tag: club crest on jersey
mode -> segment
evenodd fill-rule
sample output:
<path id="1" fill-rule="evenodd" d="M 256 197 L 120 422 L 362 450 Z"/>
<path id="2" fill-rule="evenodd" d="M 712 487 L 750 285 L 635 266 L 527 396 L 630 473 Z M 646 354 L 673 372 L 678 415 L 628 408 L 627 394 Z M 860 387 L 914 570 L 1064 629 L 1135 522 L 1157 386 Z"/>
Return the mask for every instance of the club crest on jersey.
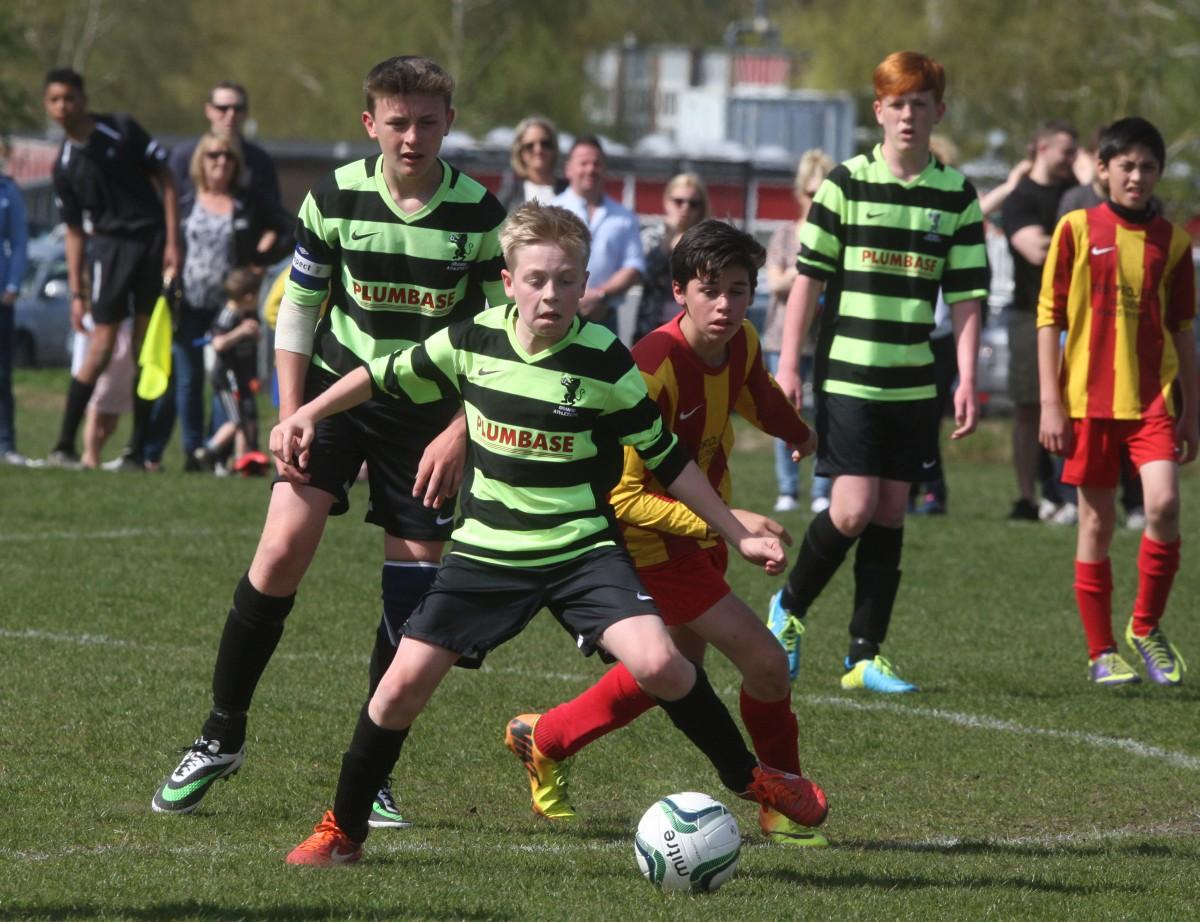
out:
<path id="1" fill-rule="evenodd" d="M 938 242 L 942 239 L 939 230 L 940 222 L 943 216 L 943 212 L 931 211 L 926 212 L 930 225 L 930 231 L 924 237 L 925 241 Z"/>
<path id="2" fill-rule="evenodd" d="M 449 267 L 452 271 L 465 271 L 467 267 L 466 257 L 474 250 L 474 245 L 470 240 L 469 234 L 464 232 L 452 232 L 447 235 L 448 244 L 453 248 L 452 258 Z"/>

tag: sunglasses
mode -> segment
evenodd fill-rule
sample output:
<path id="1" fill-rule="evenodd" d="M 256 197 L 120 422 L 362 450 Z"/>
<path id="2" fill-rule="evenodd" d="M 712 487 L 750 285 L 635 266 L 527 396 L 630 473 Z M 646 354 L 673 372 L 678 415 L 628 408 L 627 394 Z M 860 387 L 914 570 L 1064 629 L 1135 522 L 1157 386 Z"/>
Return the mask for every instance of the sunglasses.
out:
<path id="1" fill-rule="evenodd" d="M 218 150 L 216 151 L 207 151 L 203 154 L 206 159 L 215 161 L 221 159 L 232 160 L 236 159 L 232 151 L 226 150 Z"/>
<path id="2" fill-rule="evenodd" d="M 549 139 L 540 139 L 540 140 L 523 143 L 521 147 L 522 152 L 529 152 L 537 148 L 544 150 L 552 150 L 555 146 L 554 142 Z"/>
<path id="3" fill-rule="evenodd" d="M 231 111 L 241 113 L 247 111 L 247 106 L 245 103 L 229 104 L 223 104 L 209 103 L 212 107 L 221 113 L 225 114 Z"/>
<path id="4" fill-rule="evenodd" d="M 676 206 L 680 208 L 688 207 L 686 208 L 698 209 L 703 207 L 704 203 L 702 199 L 698 199 L 677 197 L 673 197 L 669 200 Z"/>

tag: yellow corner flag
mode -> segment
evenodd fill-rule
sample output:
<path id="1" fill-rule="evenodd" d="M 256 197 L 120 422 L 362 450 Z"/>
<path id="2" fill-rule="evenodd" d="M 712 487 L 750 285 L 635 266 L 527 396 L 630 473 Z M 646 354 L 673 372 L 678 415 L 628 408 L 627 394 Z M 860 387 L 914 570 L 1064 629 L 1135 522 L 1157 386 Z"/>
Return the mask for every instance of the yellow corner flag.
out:
<path id="1" fill-rule="evenodd" d="M 172 319 L 170 306 L 165 293 L 157 301 L 147 328 L 138 361 L 141 370 L 137 390 L 138 397 L 145 400 L 155 400 L 165 393 L 171 373 L 172 357 Z"/>

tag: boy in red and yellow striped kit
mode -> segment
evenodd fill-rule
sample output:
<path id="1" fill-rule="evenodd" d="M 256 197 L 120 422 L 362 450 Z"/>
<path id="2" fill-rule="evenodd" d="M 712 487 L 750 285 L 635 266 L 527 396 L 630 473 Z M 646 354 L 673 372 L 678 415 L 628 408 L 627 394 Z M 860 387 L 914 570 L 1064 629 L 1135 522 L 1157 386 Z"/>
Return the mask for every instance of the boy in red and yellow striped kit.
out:
<path id="1" fill-rule="evenodd" d="M 631 352 L 668 427 L 727 504 L 731 497 L 730 456 L 734 440 L 731 416 L 735 410 L 757 428 L 794 446 L 795 460 L 812 452 L 816 439 L 766 370 L 756 332 L 745 318 L 766 253 L 752 237 L 720 221 L 707 220 L 686 231 L 672 253 L 673 292 L 683 312 L 639 341 Z M 626 452 L 622 477 L 610 498 L 640 579 L 657 604 L 679 650 L 699 663 L 709 642 L 727 655 L 743 674 L 740 711 L 760 763 L 794 774 L 800 774 L 797 721 L 791 709 L 790 686 L 785 651 L 764 624 L 731 590 L 724 576 L 728 558 L 726 544 L 683 504 L 673 500 L 634 453 Z M 529 771 L 535 812 L 549 820 L 575 817 L 566 792 L 565 760 L 593 740 L 626 724 L 657 704 L 619 664 L 581 695 L 542 714 L 524 714 L 510 721 L 505 741 Z M 760 812 L 760 828 L 773 840 L 802 845 L 825 845 L 825 838 L 765 807 Z M 734 514 L 751 533 L 791 539 L 777 522 L 757 513 L 735 509 Z"/>
<path id="2" fill-rule="evenodd" d="M 1123 444 L 1144 485 L 1147 523 L 1138 557 L 1139 587 L 1124 639 L 1142 659 L 1153 682 L 1180 685 L 1187 664 L 1159 627 L 1180 555 L 1178 466 L 1196 458 L 1198 435 L 1196 358 L 1192 327 L 1195 298 L 1190 238 L 1155 212 L 1150 200 L 1165 163 L 1165 145 L 1159 132 L 1146 119 L 1125 118 L 1106 128 L 1100 139 L 1098 170 L 1110 199 L 1095 208 L 1067 213 L 1054 232 L 1046 262 L 1038 310 L 1042 445 L 1067 458 L 1062 480 L 1080 487 L 1075 591 L 1089 650 L 1090 679 L 1100 685 L 1124 685 L 1141 679 L 1118 653 L 1112 629 L 1112 572 L 1108 554 L 1115 524 L 1114 496 Z"/>

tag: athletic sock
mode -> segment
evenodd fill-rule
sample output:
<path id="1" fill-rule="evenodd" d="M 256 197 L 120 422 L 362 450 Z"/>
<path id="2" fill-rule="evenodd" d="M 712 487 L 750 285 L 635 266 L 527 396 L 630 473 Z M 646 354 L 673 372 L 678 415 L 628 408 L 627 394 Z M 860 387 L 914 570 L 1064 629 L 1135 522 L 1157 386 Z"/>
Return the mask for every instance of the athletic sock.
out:
<path id="1" fill-rule="evenodd" d="M 1075 591 L 1078 608 L 1087 643 L 1089 660 L 1093 660 L 1102 653 L 1117 649 L 1112 627 L 1111 599 L 1113 587 L 1111 561 L 1107 558 L 1102 561 L 1090 562 L 1075 560 Z"/>
<path id="2" fill-rule="evenodd" d="M 798 750 L 798 723 L 792 710 L 790 693 L 782 699 L 771 702 L 761 701 L 750 696 L 743 687 L 740 693 L 740 713 L 758 759 L 762 763 L 773 768 L 794 774 L 801 774 Z"/>
<path id="3" fill-rule="evenodd" d="M 538 749 L 550 759 L 561 761 L 573 755 L 592 741 L 631 722 L 658 703 L 642 690 L 623 664 L 618 663 L 607 671 L 598 681 L 574 699 L 558 705 L 541 715 L 535 726 L 534 741 Z"/>
<path id="4" fill-rule="evenodd" d="M 385 560 L 381 572 L 382 614 L 369 664 L 369 684 L 368 697 L 372 697 L 394 656 L 405 624 L 418 603 L 433 582 L 438 568 L 437 563 L 426 561 L 407 561 Z"/>
<path id="5" fill-rule="evenodd" d="M 218 711 L 243 715 L 249 710 L 252 696 L 283 632 L 283 622 L 294 605 L 295 595 L 280 597 L 265 596 L 252 586 L 247 572 L 240 580 L 234 594 L 233 605 L 228 613 L 218 651 L 213 678 L 214 716 Z M 224 747 L 232 742 L 219 735 L 229 730 L 211 715 L 203 736 L 221 739 Z M 237 740 L 234 749 L 240 748 L 243 740 Z"/>
<path id="6" fill-rule="evenodd" d="M 132 426 L 126 454 L 128 458 L 138 461 L 144 460 L 144 448 L 147 427 L 155 401 L 142 399 L 137 393 L 137 380 L 140 376 L 140 372 L 135 376 L 134 387 L 134 405 Z"/>
<path id="7" fill-rule="evenodd" d="M 1138 557 L 1139 583 L 1133 613 L 1133 634 L 1143 638 L 1155 630 L 1162 618 L 1175 575 L 1179 568 L 1181 541 L 1180 537 L 1169 543 L 1159 542 L 1143 532 Z"/>
<path id="8" fill-rule="evenodd" d="M 95 383 L 85 383 L 73 377 L 68 388 L 66 402 L 62 419 L 59 438 L 54 450 L 74 453 L 77 433 L 95 388 Z"/>
<path id="9" fill-rule="evenodd" d="M 815 517 L 806 532 L 799 555 L 782 590 L 781 603 L 785 609 L 801 617 L 820 594 L 841 565 L 846 555 L 858 538 L 842 534 L 836 527 L 827 509 Z"/>
<path id="10" fill-rule="evenodd" d="M 747 747 L 731 716 L 712 688 L 703 668 L 697 665 L 695 682 L 691 690 L 681 698 L 673 701 L 658 699 L 659 704 L 672 722 L 699 749 L 705 754 L 716 769 L 722 784 L 731 791 L 741 794 L 749 789 L 757 763 L 754 756 Z"/>
<path id="11" fill-rule="evenodd" d="M 855 606 L 849 629 L 852 638 L 848 654 L 851 665 L 861 659 L 875 658 L 887 633 L 901 576 L 900 563 L 903 539 L 903 528 L 888 528 L 872 523 L 863 531 L 858 546 L 855 563 Z"/>
<path id="12" fill-rule="evenodd" d="M 349 748 L 343 755 L 334 801 L 333 810 L 338 826 L 353 840 L 360 843 L 366 839 L 369 829 L 368 823 L 375 795 L 392 771 L 410 729 L 390 730 L 379 726 L 369 717 L 368 704 L 363 703 Z"/>

